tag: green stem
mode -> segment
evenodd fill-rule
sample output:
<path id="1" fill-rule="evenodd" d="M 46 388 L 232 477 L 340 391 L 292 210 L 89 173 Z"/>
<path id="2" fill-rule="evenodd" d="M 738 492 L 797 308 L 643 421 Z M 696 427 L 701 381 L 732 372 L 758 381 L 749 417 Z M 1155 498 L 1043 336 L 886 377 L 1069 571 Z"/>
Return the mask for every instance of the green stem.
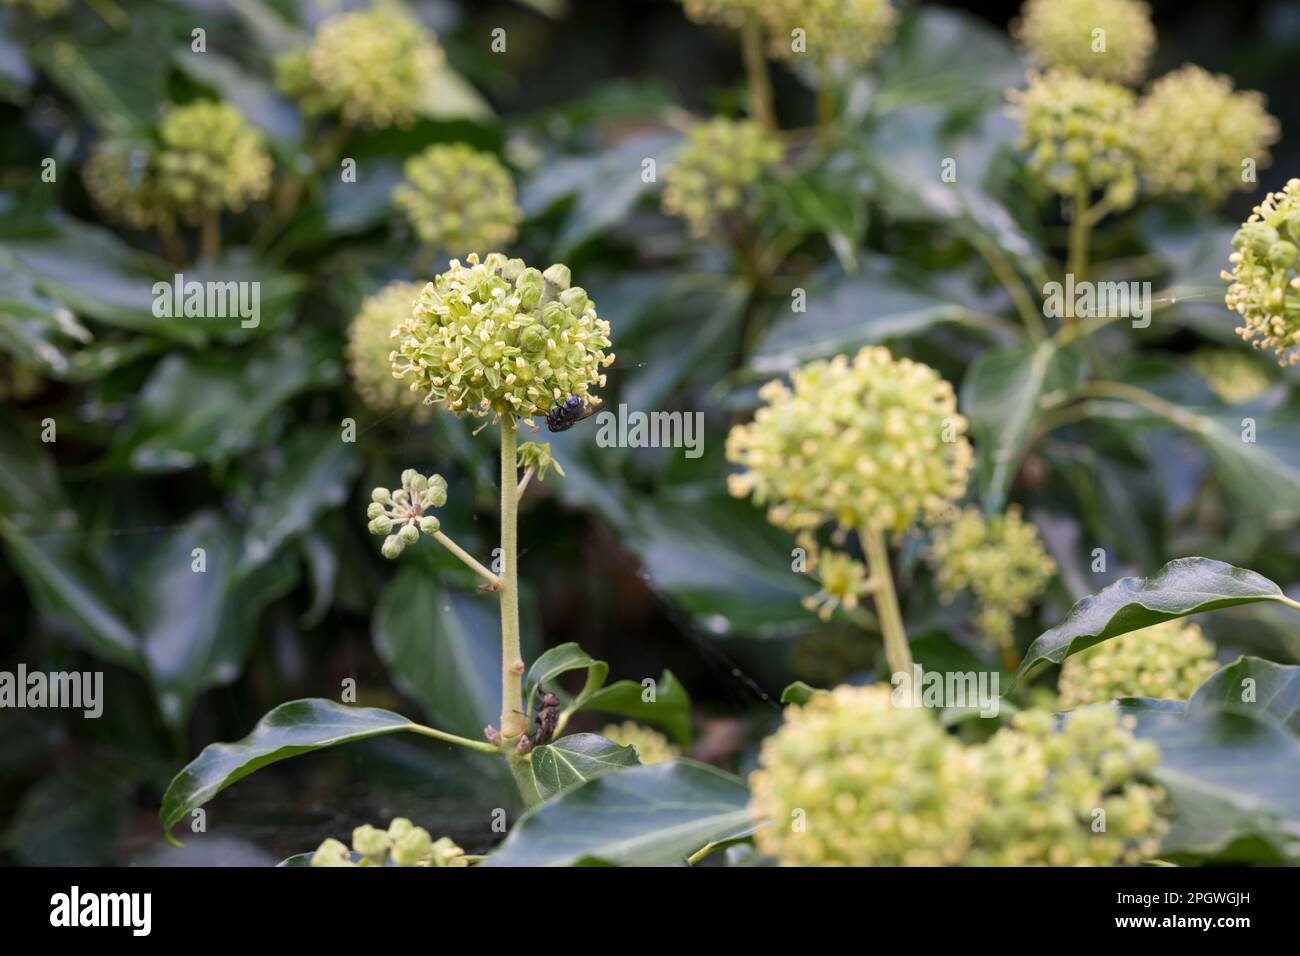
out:
<path id="1" fill-rule="evenodd" d="M 438 531 L 432 536 L 470 568 L 486 580 L 493 590 L 501 590 L 501 582 L 499 578 L 442 532 Z"/>
<path id="2" fill-rule="evenodd" d="M 408 729 L 412 732 L 451 743 L 481 752 L 491 754 L 499 753 L 498 746 L 486 741 L 478 741 L 463 737 L 423 725 L 413 725 Z"/>
<path id="3" fill-rule="evenodd" d="M 200 244 L 200 255 L 202 259 L 214 260 L 219 256 L 221 248 L 221 235 L 220 214 L 216 212 L 208 212 L 203 218 L 201 223 Z"/>
<path id="4" fill-rule="evenodd" d="M 819 65 L 817 96 L 818 120 L 818 133 L 823 144 L 827 143 L 831 138 L 836 118 L 836 93 L 830 61 L 824 58 Z"/>
<path id="5" fill-rule="evenodd" d="M 531 765 L 531 760 L 512 751 L 506 755 L 512 773 L 527 809 L 541 804 L 542 800 L 537 788 Z"/>
<path id="6" fill-rule="evenodd" d="M 1097 381 L 1085 384 L 1078 393 L 1077 397 L 1121 400 L 1143 407 L 1192 433 L 1199 433 L 1202 429 L 1202 420 L 1196 415 L 1148 391 L 1126 383 L 1106 381 Z"/>
<path id="7" fill-rule="evenodd" d="M 895 591 L 884 534 L 878 530 L 863 527 L 859 535 L 867 558 L 873 597 L 884 641 L 886 657 L 891 673 L 912 674 L 913 661 Z"/>
<path id="8" fill-rule="evenodd" d="M 516 500 L 521 500 L 528 485 L 535 474 L 536 468 L 531 466 L 525 472 L 522 478 L 519 482 L 517 489 Z"/>
<path id="9" fill-rule="evenodd" d="M 1072 200 L 1068 248 L 1067 271 L 1072 275 L 1076 284 L 1085 279 L 1088 265 L 1088 247 L 1092 223 L 1088 209 L 1089 190 L 1086 185 L 1081 184 L 1077 189 Z M 1074 318 L 1065 318 L 1066 323 L 1073 324 Z"/>
<path id="10" fill-rule="evenodd" d="M 518 488 L 516 459 L 517 453 L 516 425 L 512 417 L 502 417 L 500 422 L 501 436 L 501 547 L 502 569 L 500 577 L 500 598 L 502 641 L 502 704 L 500 729 L 503 740 L 507 742 L 520 737 L 525 731 L 521 687 L 524 665 L 521 657 L 518 600 L 517 547 L 517 520 Z"/>
<path id="11" fill-rule="evenodd" d="M 994 275 L 1011 296 L 1027 332 L 1034 341 L 1041 341 L 1046 335 L 1045 324 L 1039 310 L 1034 304 L 1027 287 L 1019 275 L 997 245 L 981 234 L 975 233 L 972 237 L 972 244 L 986 261 Z"/>
<path id="12" fill-rule="evenodd" d="M 767 130 L 774 131 L 778 129 L 774 106 L 774 99 L 763 48 L 762 30 L 756 16 L 747 17 L 741 31 L 742 54 L 748 82 L 750 116 Z"/>

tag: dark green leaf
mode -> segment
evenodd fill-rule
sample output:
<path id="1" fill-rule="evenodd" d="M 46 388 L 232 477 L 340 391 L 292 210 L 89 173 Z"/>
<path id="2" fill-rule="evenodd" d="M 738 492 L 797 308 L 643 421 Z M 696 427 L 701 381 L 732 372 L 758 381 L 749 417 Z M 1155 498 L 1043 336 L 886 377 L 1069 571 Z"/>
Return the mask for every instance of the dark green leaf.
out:
<path id="1" fill-rule="evenodd" d="M 650 689 L 639 682 L 623 680 L 602 688 L 587 698 L 582 709 L 611 713 L 663 727 L 682 747 L 689 746 L 691 738 L 690 696 L 671 671 L 665 670 L 654 686 L 654 699 L 647 699 Z"/>
<path id="2" fill-rule="evenodd" d="M 582 733 L 566 736 L 551 744 L 536 748 L 532 753 L 532 769 L 538 792 L 544 801 L 559 793 L 613 770 L 640 765 L 635 747 L 620 745 L 596 734 Z"/>
<path id="3" fill-rule="evenodd" d="M 802 681 L 796 681 L 783 689 L 780 699 L 781 704 L 791 704 L 802 705 L 807 703 L 819 690 Z"/>
<path id="4" fill-rule="evenodd" d="M 587 673 L 583 687 L 573 702 L 572 707 L 579 707 L 604 684 L 609 669 L 606 662 L 594 660 L 575 643 L 569 642 L 549 649 L 537 659 L 529 670 L 525 685 L 525 703 L 530 703 L 538 688 L 549 684 L 562 674 L 577 670 L 585 669 Z"/>
<path id="5" fill-rule="evenodd" d="M 1300 738 L 1300 666 L 1278 664 L 1255 657 L 1242 657 L 1210 676 L 1196 691 L 1188 703 L 1192 712 L 1213 709 L 1223 709 L 1277 722 Z"/>

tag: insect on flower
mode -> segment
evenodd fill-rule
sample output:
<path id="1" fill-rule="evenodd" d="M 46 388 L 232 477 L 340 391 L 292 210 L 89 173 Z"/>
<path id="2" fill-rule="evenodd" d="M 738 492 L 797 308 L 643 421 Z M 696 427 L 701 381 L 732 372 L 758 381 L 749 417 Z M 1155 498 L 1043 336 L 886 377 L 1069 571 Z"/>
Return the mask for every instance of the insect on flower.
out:
<path id="1" fill-rule="evenodd" d="M 546 420 L 548 428 L 551 432 L 561 432 L 569 429 L 594 413 L 594 406 L 587 404 L 579 395 L 570 395 L 565 399 L 556 403 L 546 414 Z"/>

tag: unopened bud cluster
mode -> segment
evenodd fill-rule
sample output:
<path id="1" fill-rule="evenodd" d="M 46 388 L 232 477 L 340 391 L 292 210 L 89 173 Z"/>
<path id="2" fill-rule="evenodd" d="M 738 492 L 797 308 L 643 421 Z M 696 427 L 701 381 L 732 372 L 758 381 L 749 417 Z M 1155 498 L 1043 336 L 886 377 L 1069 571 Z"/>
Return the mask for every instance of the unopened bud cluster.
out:
<path id="1" fill-rule="evenodd" d="M 977 507 L 957 510 L 935 526 L 928 558 L 935 569 L 942 600 L 951 602 L 959 592 L 970 592 L 975 598 L 977 623 L 982 634 L 995 646 L 1009 646 L 1012 642 L 1014 617 L 1025 615 L 1055 574 L 1057 564 L 1046 551 L 1034 525 L 1024 520 L 1019 507 L 1012 505 L 1002 514 L 986 517 Z"/>
<path id="2" fill-rule="evenodd" d="M 910 866 L 947 865 L 1132 865 L 1156 855 L 1164 828 L 1161 791 L 1142 782 L 1158 761 L 1155 746 L 1132 737 L 1130 719 L 1107 707 L 1069 714 L 1058 729 L 1048 711 L 1023 711 L 984 744 L 965 745 L 946 733 L 928 710 L 893 706 L 890 687 L 875 685 L 815 693 L 806 705 L 788 708 L 782 728 L 762 744 L 758 770 L 750 777 L 752 815 L 766 824 L 754 833 L 758 848 L 784 865 Z"/>
<path id="3" fill-rule="evenodd" d="M 544 413 L 556 402 L 573 395 L 589 396 L 592 388 L 606 384 L 603 369 L 613 362 L 609 324 L 597 316 L 596 308 L 582 288 L 571 285 L 569 268 L 557 263 L 543 272 L 494 252 L 481 261 L 471 253 L 465 263 L 452 259 L 449 270 L 424 287 L 413 312 L 393 333 L 392 367 L 394 376 L 408 380 L 411 390 L 423 393 L 425 403 L 442 402 L 453 413 L 525 418 Z"/>
<path id="4" fill-rule="evenodd" d="M 667 762 L 681 756 L 681 749 L 673 744 L 661 733 L 632 721 L 626 721 L 620 724 L 609 724 L 600 731 L 600 735 L 622 746 L 631 746 L 636 749 L 640 764 L 647 765 Z"/>
<path id="5" fill-rule="evenodd" d="M 1291 179 L 1282 191 L 1272 193 L 1258 206 L 1233 237 L 1234 252 L 1229 257 L 1233 270 L 1222 272 L 1222 278 L 1230 283 L 1225 299 L 1227 306 L 1241 317 L 1242 324 L 1236 332 L 1258 349 L 1273 351 L 1283 365 L 1300 362 L 1300 179 Z"/>
<path id="6" fill-rule="evenodd" d="M 406 547 L 417 543 L 421 534 L 432 536 L 440 532 L 440 521 L 429 510 L 445 505 L 447 497 L 447 483 L 443 477 L 435 474 L 427 477 L 410 468 L 401 473 L 402 487 L 395 492 L 379 486 L 372 491 L 372 500 L 367 509 L 368 529 L 372 534 L 386 536 L 381 551 L 384 556 L 391 559 L 398 557 Z"/>
<path id="7" fill-rule="evenodd" d="M 1254 189 L 1254 177 L 1243 177 L 1243 161 L 1252 161 L 1260 169 L 1272 162 L 1268 147 L 1280 138 L 1280 123 L 1266 111 L 1264 95 L 1253 91 L 1235 91 L 1230 77 L 1213 75 L 1197 66 L 1187 65 L 1158 79 L 1138 104 L 1136 122 L 1142 134 L 1138 141 L 1141 174 L 1148 188 L 1156 195 L 1196 194 L 1210 202 L 1219 202 L 1233 191 Z"/>
<path id="8" fill-rule="evenodd" d="M 755 5 L 771 36 L 770 48 L 774 56 L 794 61 L 807 57 L 823 60 L 835 58 L 861 65 L 871 62 L 880 48 L 893 40 L 899 14 L 890 0 L 761 0 Z M 795 43 L 795 31 L 801 31 L 805 42 L 801 45 Z"/>
<path id="9" fill-rule="evenodd" d="M 1272 386 L 1272 379 L 1256 359 L 1239 351 L 1224 349 L 1203 348 L 1194 352 L 1191 358 L 1191 366 L 1206 382 L 1216 397 L 1227 404 L 1234 405 L 1251 401 L 1266 392 Z"/>
<path id="10" fill-rule="evenodd" d="M 1174 619 L 1110 639 L 1065 659 L 1059 678 L 1060 706 L 1065 709 L 1132 696 L 1185 700 L 1220 667 L 1215 658 L 1215 648 L 1197 625 L 1184 619 Z"/>
<path id="11" fill-rule="evenodd" d="M 904 532 L 919 518 L 935 518 L 964 493 L 974 456 L 965 435 L 968 423 L 957 411 L 955 390 L 930 367 L 906 358 L 895 359 L 884 347 L 865 347 L 852 358 L 842 355 L 810 363 L 792 373 L 790 386 L 779 380 L 766 383 L 758 394 L 764 402 L 752 422 L 732 428 L 726 443 L 727 458 L 743 469 L 729 477 L 728 486 L 733 497 L 751 496 L 757 504 L 766 505 L 771 523 L 793 531 L 812 530 L 831 521 L 845 531 Z"/>
<path id="12" fill-rule="evenodd" d="M 277 83 L 281 91 L 297 100 L 307 115 L 337 114 L 349 125 L 367 124 L 376 128 L 411 125 L 427 97 L 430 83 L 445 57 L 435 38 L 397 5 L 384 5 L 361 11 L 338 14 L 324 21 L 309 48 L 284 54 L 276 63 Z"/>
<path id="13" fill-rule="evenodd" d="M 1112 209 L 1123 209 L 1133 204 L 1137 194 L 1135 100 L 1132 92 L 1117 84 L 1060 70 L 1030 75 L 1026 90 L 1009 90 L 1008 98 L 1021 124 L 1020 148 L 1027 152 L 1027 166 L 1040 180 L 1062 195 L 1071 197 L 1101 191 Z"/>
<path id="14" fill-rule="evenodd" d="M 1142 80 L 1156 45 L 1156 35 L 1149 5 L 1138 0 L 1028 0 L 1022 8 L 1020 16 L 1012 25 L 1012 33 L 1027 54 L 1033 66 L 1042 69 L 1060 68 L 1111 81 L 1134 84 Z"/>
<path id="15" fill-rule="evenodd" d="M 530 442 L 521 443 L 517 450 L 516 462 L 519 469 L 524 470 L 531 469 L 535 470 L 538 480 L 544 480 L 548 471 L 554 469 L 558 477 L 565 477 L 565 472 L 558 462 L 553 458 L 550 443 Z"/>
<path id="16" fill-rule="evenodd" d="M 311 867 L 385 866 L 390 865 L 401 867 L 463 867 L 468 865 L 463 850 L 446 836 L 434 841 L 426 829 L 414 825 L 407 818 L 394 818 L 386 831 L 367 824 L 355 828 L 352 837 L 352 853 L 341 841 L 331 838 L 324 841 L 312 856 Z M 354 853 L 360 859 L 353 862 Z"/>
<path id="17" fill-rule="evenodd" d="M 426 410 L 417 397 L 393 378 L 390 356 L 392 349 L 391 332 L 409 316 L 422 287 L 419 283 L 395 281 L 365 299 L 348 328 L 346 354 L 350 375 L 355 389 L 367 406 L 377 413 L 388 413 L 400 408 L 411 408 L 417 416 Z"/>
<path id="18" fill-rule="evenodd" d="M 716 118 L 692 125 L 671 167 L 666 171 L 662 203 L 665 211 L 686 220 L 693 236 L 706 236 L 722 218 L 732 216 L 753 219 L 757 209 L 757 187 L 762 177 L 772 172 L 781 163 L 783 152 L 780 140 L 753 121 Z"/>
<path id="19" fill-rule="evenodd" d="M 394 190 L 394 202 L 411 224 L 421 243 L 455 255 L 504 247 L 515 241 L 522 213 L 516 204 L 514 184 L 509 173 L 495 156 L 478 151 L 463 143 L 433 145 L 405 162 L 405 181 Z"/>

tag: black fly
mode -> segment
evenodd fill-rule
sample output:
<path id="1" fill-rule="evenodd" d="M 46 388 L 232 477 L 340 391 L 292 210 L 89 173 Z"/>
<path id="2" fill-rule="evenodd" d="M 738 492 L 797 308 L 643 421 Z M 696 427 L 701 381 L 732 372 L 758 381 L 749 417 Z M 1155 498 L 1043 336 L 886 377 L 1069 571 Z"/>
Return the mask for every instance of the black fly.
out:
<path id="1" fill-rule="evenodd" d="M 585 403 L 582 397 L 574 394 L 555 404 L 546 414 L 546 421 L 548 428 L 551 432 L 561 432 L 569 429 L 579 422 L 593 414 L 594 407 Z"/>

